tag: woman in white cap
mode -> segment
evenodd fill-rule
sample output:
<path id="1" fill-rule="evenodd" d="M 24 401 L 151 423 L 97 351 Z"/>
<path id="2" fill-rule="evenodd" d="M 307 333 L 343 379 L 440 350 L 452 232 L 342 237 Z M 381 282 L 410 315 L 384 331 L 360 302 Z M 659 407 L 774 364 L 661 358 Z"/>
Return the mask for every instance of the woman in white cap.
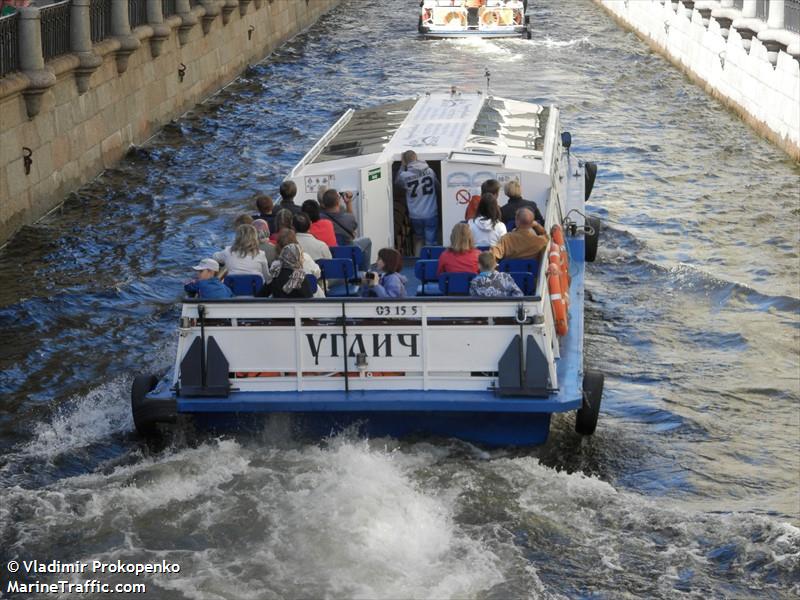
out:
<path id="1" fill-rule="evenodd" d="M 185 291 L 191 296 L 197 295 L 201 298 L 210 299 L 229 298 L 233 296 L 231 289 L 217 278 L 217 274 L 220 269 L 219 263 L 215 260 L 210 258 L 206 258 L 193 268 L 197 273 L 196 279 L 189 282 L 184 285 Z"/>

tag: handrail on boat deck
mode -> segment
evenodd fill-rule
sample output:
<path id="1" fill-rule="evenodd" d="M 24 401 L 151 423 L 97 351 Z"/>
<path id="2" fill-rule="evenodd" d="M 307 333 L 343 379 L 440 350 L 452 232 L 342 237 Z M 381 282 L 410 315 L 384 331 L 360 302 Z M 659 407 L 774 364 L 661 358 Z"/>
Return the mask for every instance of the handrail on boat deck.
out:
<path id="1" fill-rule="evenodd" d="M 354 113 L 354 109 L 349 108 L 329 130 L 325 135 L 320 138 L 317 142 L 304 156 L 292 170 L 288 176 L 295 177 L 298 171 L 312 160 L 318 154 L 320 149 L 332 139 L 347 124 Z"/>

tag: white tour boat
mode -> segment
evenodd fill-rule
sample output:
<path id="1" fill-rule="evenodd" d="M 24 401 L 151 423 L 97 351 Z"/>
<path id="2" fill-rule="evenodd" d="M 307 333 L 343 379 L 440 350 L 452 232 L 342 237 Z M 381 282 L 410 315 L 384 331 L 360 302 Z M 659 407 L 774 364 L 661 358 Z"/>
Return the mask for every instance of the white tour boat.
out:
<path id="1" fill-rule="evenodd" d="M 184 299 L 174 369 L 168 377 L 136 376 L 131 393 L 135 427 L 144 435 L 154 432 L 158 424 L 186 414 L 199 426 L 218 429 L 256 425 L 271 413 L 292 413 L 295 431 L 321 437 L 343 427 L 356 426 L 367 435 L 444 435 L 490 445 L 521 445 L 541 443 L 547 438 L 552 413 L 576 412 L 576 431 L 590 435 L 596 427 L 604 376 L 584 369 L 584 273 L 586 261 L 595 259 L 600 223 L 584 218 L 584 206 L 594 181 L 594 164 L 581 162 L 569 153 L 570 134 L 561 132 L 557 107 L 453 90 L 346 112 L 291 171 L 289 178 L 298 185 L 297 203 L 315 198 L 320 185 L 354 192 L 353 209 L 362 236 L 371 237 L 373 248 L 394 247 L 405 253 L 408 298 L 360 298 L 349 283 L 328 287 L 328 298 L 280 299 L 239 296 L 224 300 Z M 526 295 L 515 298 L 484 298 L 465 295 L 464 282 L 444 275 L 436 279 L 434 256 L 444 248 L 425 248 L 423 258 L 411 257 L 404 193 L 393 184 L 402 152 L 411 148 L 438 174 L 441 228 L 445 236 L 465 217 L 465 208 L 486 179 L 520 182 L 524 198 L 536 201 L 554 238 L 543 257 L 500 266 L 512 272 Z M 358 272 L 358 247 L 338 246 L 331 261 L 319 261 L 330 279 L 350 278 Z"/>
<path id="2" fill-rule="evenodd" d="M 465 37 L 469 36 L 490 37 L 515 37 L 524 36 L 531 39 L 528 16 L 526 16 L 527 0 L 423 0 L 420 4 L 420 13 L 417 30 L 426 37 Z"/>

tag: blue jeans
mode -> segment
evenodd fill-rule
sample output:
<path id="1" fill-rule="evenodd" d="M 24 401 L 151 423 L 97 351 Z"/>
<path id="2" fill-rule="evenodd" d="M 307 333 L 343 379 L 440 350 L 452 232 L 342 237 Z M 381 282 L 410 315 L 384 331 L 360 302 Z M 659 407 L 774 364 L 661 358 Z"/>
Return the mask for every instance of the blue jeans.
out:
<path id="1" fill-rule="evenodd" d="M 439 235 L 439 220 L 438 215 L 432 217 L 421 219 L 411 219 L 411 224 L 414 237 L 418 239 L 424 239 L 425 245 L 432 246 L 438 245 Z"/>

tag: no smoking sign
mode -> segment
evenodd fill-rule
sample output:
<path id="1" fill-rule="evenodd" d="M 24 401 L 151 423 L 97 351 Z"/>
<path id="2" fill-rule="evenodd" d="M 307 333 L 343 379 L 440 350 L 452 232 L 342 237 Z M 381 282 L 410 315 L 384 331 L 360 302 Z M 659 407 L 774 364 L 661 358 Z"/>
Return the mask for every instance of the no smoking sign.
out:
<path id="1" fill-rule="evenodd" d="M 456 192 L 455 196 L 457 203 L 461 205 L 465 205 L 469 203 L 471 196 L 469 190 L 461 188 Z"/>

